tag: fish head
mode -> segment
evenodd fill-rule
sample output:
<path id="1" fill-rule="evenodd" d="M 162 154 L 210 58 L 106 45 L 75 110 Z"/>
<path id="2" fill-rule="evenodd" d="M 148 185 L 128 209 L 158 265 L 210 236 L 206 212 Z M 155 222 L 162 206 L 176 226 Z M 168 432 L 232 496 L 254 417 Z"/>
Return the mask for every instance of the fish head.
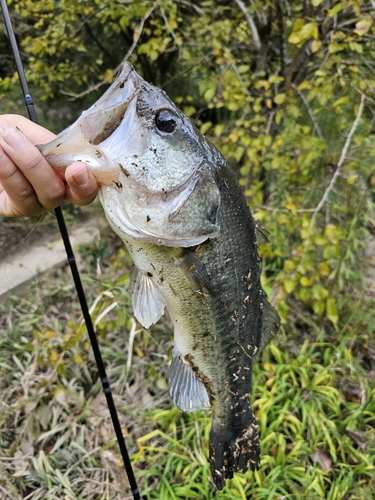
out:
<path id="1" fill-rule="evenodd" d="M 218 215 L 220 203 L 220 195 L 217 179 L 213 149 L 188 118 L 174 105 L 165 92 L 143 80 L 129 64 L 125 63 L 117 78 L 103 96 L 74 123 L 49 143 L 38 147 L 51 165 L 57 168 L 64 168 L 73 161 L 81 160 L 87 163 L 101 186 L 99 195 L 107 217 L 113 229 L 125 240 L 127 236 L 148 242 L 171 246 L 192 246 L 216 236 L 219 230 Z"/>

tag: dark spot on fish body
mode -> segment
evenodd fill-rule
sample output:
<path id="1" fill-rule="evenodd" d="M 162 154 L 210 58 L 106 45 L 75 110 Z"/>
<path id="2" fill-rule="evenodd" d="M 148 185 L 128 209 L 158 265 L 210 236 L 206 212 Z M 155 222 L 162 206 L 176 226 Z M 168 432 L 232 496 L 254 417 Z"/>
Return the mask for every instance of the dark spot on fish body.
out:
<path id="1" fill-rule="evenodd" d="M 99 151 L 101 150 L 96 150 L 95 152 L 95 156 L 99 158 L 100 158 L 104 155 Z"/>
<path id="2" fill-rule="evenodd" d="M 121 163 L 118 163 L 119 166 L 121 170 L 125 175 L 127 177 L 131 176 L 130 175 L 130 173 L 125 169 Z"/>
<path id="3" fill-rule="evenodd" d="M 117 181 L 113 181 L 113 182 L 119 190 L 120 189 L 123 187 L 121 182 Z"/>
<path id="4" fill-rule="evenodd" d="M 62 143 L 60 143 L 56 145 L 56 148 L 60 147 Z"/>
<path id="5" fill-rule="evenodd" d="M 147 276 L 152 277 L 153 277 L 152 273 L 148 272 L 147 271 Z"/>
<path id="6" fill-rule="evenodd" d="M 217 214 L 218 210 L 218 206 L 216 205 L 210 207 L 206 215 L 207 220 L 211 223 L 214 224 L 216 224 Z"/>
<path id="7" fill-rule="evenodd" d="M 148 214 L 146 218 L 147 224 L 151 219 L 151 218 Z"/>

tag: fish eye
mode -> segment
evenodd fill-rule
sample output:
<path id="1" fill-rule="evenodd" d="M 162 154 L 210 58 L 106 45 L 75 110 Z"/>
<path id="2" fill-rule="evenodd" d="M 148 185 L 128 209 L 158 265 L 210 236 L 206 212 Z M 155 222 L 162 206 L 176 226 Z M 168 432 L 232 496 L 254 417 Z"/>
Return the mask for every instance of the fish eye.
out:
<path id="1" fill-rule="evenodd" d="M 177 124 L 176 116 L 168 110 L 164 109 L 159 111 L 158 111 L 155 117 L 155 123 L 158 129 L 159 130 L 163 132 L 170 133 L 174 132 L 176 128 Z"/>

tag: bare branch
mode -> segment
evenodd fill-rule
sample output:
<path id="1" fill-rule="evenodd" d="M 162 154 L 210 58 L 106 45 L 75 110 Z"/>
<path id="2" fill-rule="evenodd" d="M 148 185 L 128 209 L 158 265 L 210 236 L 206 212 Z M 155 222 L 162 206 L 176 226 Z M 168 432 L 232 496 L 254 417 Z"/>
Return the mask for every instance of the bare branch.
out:
<path id="1" fill-rule="evenodd" d="M 262 25 L 266 25 L 267 23 L 267 17 L 265 13 L 262 9 L 258 9 L 254 4 L 254 0 L 250 0 L 251 3 L 254 8 L 259 21 Z M 267 6 L 265 5 L 264 5 L 263 8 Z"/>
<path id="2" fill-rule="evenodd" d="M 134 50 L 142 34 L 145 22 L 151 15 L 160 2 L 160 0 L 156 0 L 152 6 L 149 10 L 141 20 L 137 30 L 135 31 L 136 35 L 133 42 L 131 46 L 119 65 L 114 69 L 112 70 L 112 74 L 117 74 L 121 67 L 124 62 L 130 57 Z M 60 91 L 65 95 L 69 96 L 74 100 L 82 97 L 90 93 L 95 90 L 99 89 L 102 85 L 109 84 L 108 79 L 104 79 L 92 85 L 84 91 L 77 94 L 73 94 L 68 92 Z"/>
<path id="3" fill-rule="evenodd" d="M 306 108 L 313 123 L 315 129 L 319 138 L 319 139 L 324 140 L 324 138 L 321 130 L 319 125 L 316 120 L 315 116 L 312 110 L 306 97 L 298 88 L 295 84 L 292 84 L 292 88 L 297 92 L 304 104 Z"/>
<path id="4" fill-rule="evenodd" d="M 254 45 L 257 50 L 260 50 L 261 46 L 261 43 L 257 27 L 256 26 L 253 17 L 249 14 L 245 5 L 242 0 L 235 0 L 239 8 L 243 13 L 249 26 L 251 32 L 252 38 Z"/>
<path id="5" fill-rule="evenodd" d="M 310 229 L 314 228 L 315 221 L 318 214 L 324 205 L 328 200 L 329 194 L 333 189 L 340 172 L 345 160 L 353 137 L 360 121 L 363 112 L 366 96 L 362 93 L 359 109 L 356 118 L 348 135 L 343 149 L 335 172 L 323 196 L 315 210 L 312 216 L 310 224 Z"/>

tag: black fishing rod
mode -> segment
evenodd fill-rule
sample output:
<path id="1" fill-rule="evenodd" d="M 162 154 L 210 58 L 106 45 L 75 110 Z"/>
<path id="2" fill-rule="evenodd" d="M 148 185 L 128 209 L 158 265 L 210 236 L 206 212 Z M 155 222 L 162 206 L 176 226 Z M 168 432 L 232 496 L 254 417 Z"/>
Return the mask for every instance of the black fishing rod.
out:
<path id="1" fill-rule="evenodd" d="M 65 248 L 68 262 L 70 267 L 84 318 L 89 337 L 94 354 L 99 374 L 114 428 L 132 493 L 134 500 L 142 500 L 136 481 L 118 417 L 109 381 L 107 377 L 96 334 L 92 322 L 77 265 L 70 241 L 61 207 L 56 207 L 55 213 Z M 6 0 L 0 0 L 4 21 L 10 42 L 18 73 L 26 107 L 31 121 L 35 123 L 38 123 L 32 98 L 30 94 L 25 74 L 7 5 Z"/>

